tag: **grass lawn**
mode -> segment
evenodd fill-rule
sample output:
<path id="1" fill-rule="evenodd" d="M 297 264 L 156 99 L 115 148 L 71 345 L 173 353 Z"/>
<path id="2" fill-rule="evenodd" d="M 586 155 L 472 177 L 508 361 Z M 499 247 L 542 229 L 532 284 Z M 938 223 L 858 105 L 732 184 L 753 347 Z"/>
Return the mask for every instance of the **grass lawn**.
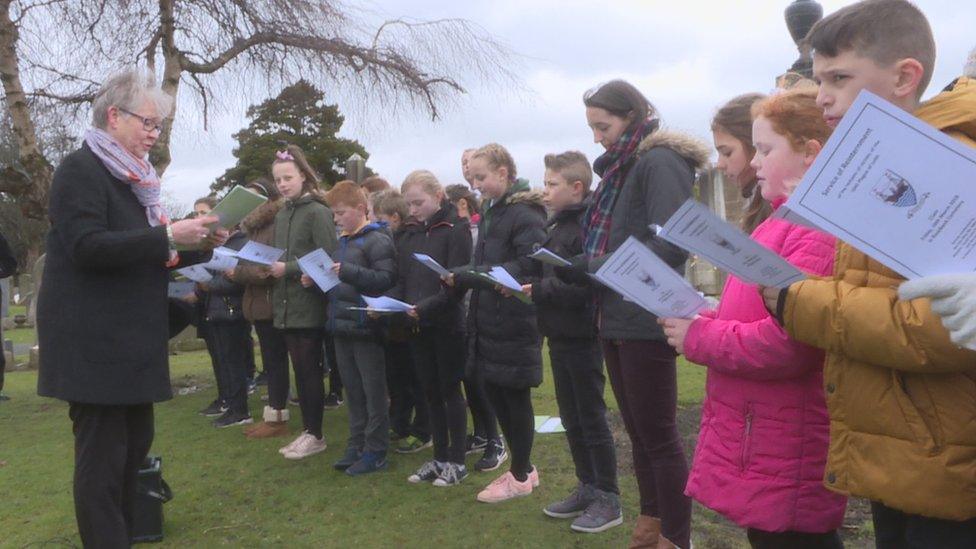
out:
<path id="1" fill-rule="evenodd" d="M 492 506 L 475 502 L 475 494 L 498 474 L 473 472 L 460 487 L 442 489 L 408 484 L 405 478 L 429 456 L 429 451 L 409 456 L 392 455 L 388 471 L 355 480 L 331 469 L 331 464 L 344 451 L 347 428 L 345 407 L 325 413 L 325 429 L 329 447 L 326 452 L 299 462 L 286 461 L 275 451 L 290 439 L 247 441 L 238 428 L 215 430 L 197 412 L 215 396 L 209 359 L 204 351 L 172 356 L 173 387 L 206 387 L 156 406 L 156 435 L 153 453 L 163 456 L 164 475 L 176 495 L 165 507 L 165 541 L 159 546 L 174 547 L 254 546 L 377 547 L 625 547 L 637 514 L 636 486 L 630 467 L 629 444 L 614 413 L 615 434 L 618 442 L 625 524 L 600 535 L 573 534 L 567 522 L 547 518 L 540 510 L 546 504 L 565 495 L 575 484 L 572 464 L 563 435 L 537 435 L 532 460 L 541 473 L 541 486 L 529 497 Z M 5 391 L 13 399 L 0 405 L 0 547 L 80 545 L 74 520 L 71 489 L 73 443 L 65 403 L 35 396 L 36 372 L 8 373 Z M 679 422 L 689 447 L 693 444 L 704 383 L 704 369 L 682 363 L 679 372 Z M 707 510 L 696 506 L 693 529 L 696 548 L 733 548 L 747 546 L 743 532 Z M 558 415 L 548 370 L 545 384 L 533 393 L 537 414 Z M 847 533 L 848 547 L 865 546 L 863 517 L 855 516 L 856 527 Z M 258 418 L 263 402 L 252 397 L 250 410 Z M 292 430 L 299 431 L 298 408 L 292 408 Z M 615 404 L 607 387 L 608 404 Z"/>

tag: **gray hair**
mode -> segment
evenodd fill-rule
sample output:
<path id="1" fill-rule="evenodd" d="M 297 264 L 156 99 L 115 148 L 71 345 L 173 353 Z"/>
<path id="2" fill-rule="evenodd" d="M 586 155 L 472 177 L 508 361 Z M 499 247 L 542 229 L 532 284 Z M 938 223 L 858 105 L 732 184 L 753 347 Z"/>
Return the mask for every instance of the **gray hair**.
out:
<path id="1" fill-rule="evenodd" d="M 970 53 L 964 68 L 963 74 L 968 77 L 972 78 L 976 78 L 976 47 Z"/>
<path id="2" fill-rule="evenodd" d="M 138 69 L 130 69 L 112 75 L 105 82 L 95 97 L 92 108 L 92 125 L 105 130 L 108 120 L 108 109 L 113 106 L 135 112 L 147 100 L 152 101 L 156 106 L 160 117 L 165 118 L 170 113 L 173 102 L 172 97 L 163 92 L 150 72 Z"/>

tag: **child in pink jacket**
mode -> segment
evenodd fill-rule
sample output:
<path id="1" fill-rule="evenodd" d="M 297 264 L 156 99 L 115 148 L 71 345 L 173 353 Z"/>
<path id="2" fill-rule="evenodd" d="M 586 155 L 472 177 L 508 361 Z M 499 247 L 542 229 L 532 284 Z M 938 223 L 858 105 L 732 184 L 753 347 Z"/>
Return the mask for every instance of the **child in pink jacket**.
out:
<path id="1" fill-rule="evenodd" d="M 662 319 L 670 343 L 689 360 L 708 368 L 700 431 L 686 494 L 745 528 L 752 547 L 843 547 L 837 531 L 842 523 L 847 499 L 824 488 L 822 481 L 828 445 L 829 423 L 822 383 L 823 352 L 790 339 L 766 309 L 758 289 L 730 275 L 717 310 L 703 312 L 696 320 Z M 792 91 L 765 98 L 752 106 L 755 153 L 752 163 L 762 195 L 776 210 L 786 199 L 831 134 L 811 92 Z M 835 240 L 827 234 L 769 217 L 750 236 L 803 271 L 815 275 L 830 275 L 833 265 Z"/>

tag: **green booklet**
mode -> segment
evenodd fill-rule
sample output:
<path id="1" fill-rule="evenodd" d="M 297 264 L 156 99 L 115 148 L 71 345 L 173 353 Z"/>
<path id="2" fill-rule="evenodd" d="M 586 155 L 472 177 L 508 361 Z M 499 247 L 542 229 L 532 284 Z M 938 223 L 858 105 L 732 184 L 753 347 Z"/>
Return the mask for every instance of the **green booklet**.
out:
<path id="1" fill-rule="evenodd" d="M 218 227 L 229 229 L 239 224 L 247 215 L 266 202 L 267 198 L 238 184 L 219 202 L 209 214 L 219 218 L 219 222 L 210 226 L 211 232 L 215 231 Z M 190 247 L 178 247 L 179 250 L 190 250 L 196 248 Z"/>

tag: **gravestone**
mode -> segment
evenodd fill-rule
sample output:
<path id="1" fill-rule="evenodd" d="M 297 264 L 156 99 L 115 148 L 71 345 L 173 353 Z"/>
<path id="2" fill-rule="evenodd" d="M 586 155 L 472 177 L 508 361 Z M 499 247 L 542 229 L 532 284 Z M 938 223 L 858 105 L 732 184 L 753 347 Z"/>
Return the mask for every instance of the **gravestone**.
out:
<path id="1" fill-rule="evenodd" d="M 34 265 L 32 272 L 32 277 L 34 285 L 32 295 L 28 309 L 28 326 L 32 328 L 36 326 L 37 300 L 41 290 L 41 284 L 44 265 L 46 255 L 41 255 Z"/>

